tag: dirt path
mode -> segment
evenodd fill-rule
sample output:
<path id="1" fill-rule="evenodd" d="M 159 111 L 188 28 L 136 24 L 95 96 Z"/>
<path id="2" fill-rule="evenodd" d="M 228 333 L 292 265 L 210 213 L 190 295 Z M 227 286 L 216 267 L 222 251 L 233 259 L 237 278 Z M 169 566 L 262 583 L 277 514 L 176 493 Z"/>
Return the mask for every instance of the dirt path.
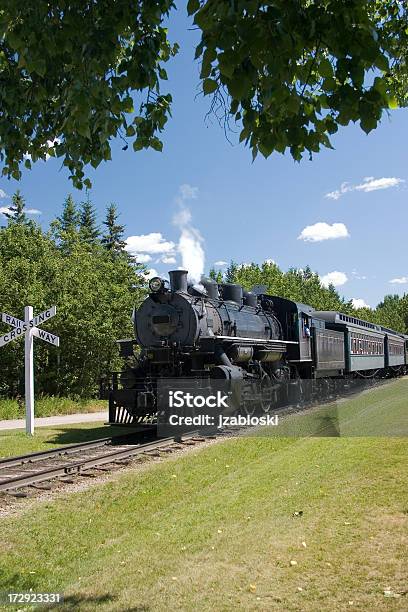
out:
<path id="1" fill-rule="evenodd" d="M 66 415 L 62 415 L 47 417 L 40 417 L 35 419 L 35 427 L 40 427 L 88 422 L 96 422 L 100 421 L 104 422 L 108 421 L 108 411 L 101 411 L 103 412 L 84 413 L 86 414 L 81 413 Z M 4 420 L 0 421 L 0 430 L 5 430 L 25 428 L 25 419 L 12 419 L 10 420 Z"/>

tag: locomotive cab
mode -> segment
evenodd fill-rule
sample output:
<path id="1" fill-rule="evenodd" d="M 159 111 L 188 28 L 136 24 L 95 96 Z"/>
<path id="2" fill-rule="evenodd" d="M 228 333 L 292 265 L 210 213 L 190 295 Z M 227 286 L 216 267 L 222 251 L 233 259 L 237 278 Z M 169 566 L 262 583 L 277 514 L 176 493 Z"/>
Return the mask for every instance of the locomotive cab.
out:
<path id="1" fill-rule="evenodd" d="M 293 363 L 306 364 L 311 363 L 312 359 L 311 334 L 312 322 L 312 318 L 314 311 L 312 307 L 307 305 L 276 296 L 263 296 L 272 300 L 276 315 L 282 327 L 284 339 L 294 342 L 288 348 L 287 359 Z"/>

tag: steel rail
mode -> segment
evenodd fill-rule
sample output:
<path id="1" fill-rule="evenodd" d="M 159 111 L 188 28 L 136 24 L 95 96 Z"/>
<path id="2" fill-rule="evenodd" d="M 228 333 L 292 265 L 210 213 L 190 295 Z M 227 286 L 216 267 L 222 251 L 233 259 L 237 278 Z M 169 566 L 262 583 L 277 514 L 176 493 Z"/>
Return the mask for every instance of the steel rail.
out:
<path id="1" fill-rule="evenodd" d="M 14 467 L 28 463 L 34 463 L 48 458 L 52 458 L 56 456 L 73 454 L 82 450 L 96 448 L 107 445 L 114 445 L 111 443 L 117 443 L 121 440 L 126 444 L 126 439 L 145 433 L 151 433 L 156 428 L 152 427 L 143 431 L 142 430 L 99 439 L 99 440 L 70 444 L 45 451 L 39 451 L 23 455 L 0 459 L 0 478 L 1 476 L 1 471 L 10 467 Z"/>
<path id="2" fill-rule="evenodd" d="M 198 436 L 198 432 L 194 431 L 185 435 L 178 441 L 171 437 L 152 442 L 142 443 L 135 447 L 122 449 L 100 455 L 101 456 L 84 458 L 77 461 L 58 466 L 52 466 L 34 473 L 24 473 L 13 476 L 0 483 L 0 492 L 7 492 L 53 479 L 71 475 L 79 474 L 90 469 L 111 463 L 120 462 L 125 459 L 140 455 L 174 445 L 178 445 L 184 441 Z M 60 454 L 64 454 L 60 448 L 54 450 L 60 450 Z M 78 447 L 82 445 L 74 445 Z"/>

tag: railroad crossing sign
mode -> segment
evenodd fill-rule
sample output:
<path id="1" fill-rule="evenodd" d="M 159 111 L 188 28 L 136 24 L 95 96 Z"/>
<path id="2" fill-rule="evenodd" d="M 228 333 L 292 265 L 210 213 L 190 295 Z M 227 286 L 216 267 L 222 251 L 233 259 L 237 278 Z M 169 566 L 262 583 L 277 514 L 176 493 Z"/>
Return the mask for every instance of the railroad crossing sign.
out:
<path id="1" fill-rule="evenodd" d="M 34 336 L 43 340 L 57 347 L 59 346 L 59 337 L 37 327 L 55 316 L 56 312 L 56 306 L 51 307 L 34 317 L 32 306 L 25 306 L 24 321 L 6 313 L 1 313 L 1 321 L 13 327 L 13 330 L 0 337 L 0 348 L 24 336 L 25 338 L 25 395 L 26 417 L 26 433 L 30 435 L 34 434 L 34 375 L 33 352 L 33 340 Z"/>

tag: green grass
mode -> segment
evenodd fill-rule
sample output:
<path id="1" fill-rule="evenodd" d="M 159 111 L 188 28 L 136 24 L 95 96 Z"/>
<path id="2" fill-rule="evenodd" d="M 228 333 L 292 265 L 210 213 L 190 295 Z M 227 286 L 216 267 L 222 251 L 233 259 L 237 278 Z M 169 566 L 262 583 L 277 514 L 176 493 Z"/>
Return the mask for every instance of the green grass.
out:
<path id="1" fill-rule="evenodd" d="M 35 405 L 35 412 L 37 417 L 43 417 L 78 413 L 97 412 L 107 409 L 107 401 L 93 399 L 77 401 L 68 398 L 58 397 L 45 397 L 36 400 Z M 0 420 L 4 420 L 24 418 L 25 414 L 24 404 L 19 404 L 16 400 L 0 399 Z"/>
<path id="2" fill-rule="evenodd" d="M 0 590 L 63 591 L 66 602 L 62 609 L 86 611 L 96 610 L 204 610 L 336 610 L 353 609 L 406 610 L 406 597 L 388 599 L 383 592 L 389 589 L 397 594 L 406 590 L 406 553 L 408 518 L 406 479 L 407 439 L 325 438 L 287 439 L 247 439 L 231 440 L 165 463 L 144 466 L 140 472 L 118 475 L 115 481 L 75 494 L 64 493 L 58 500 L 38 503 L 21 516 L 3 519 L 0 536 L 1 566 Z"/>
<path id="3" fill-rule="evenodd" d="M 118 426 L 106 426 L 99 422 L 92 422 L 88 423 L 82 423 L 36 428 L 34 436 L 27 436 L 24 430 L 0 430 L 0 457 L 6 457 L 25 454 L 37 451 L 46 450 L 66 444 L 78 443 L 108 437 L 112 435 L 120 435 L 130 432 L 131 429 Z"/>
<path id="4" fill-rule="evenodd" d="M 149 466 L 140 474 L 123 474 L 117 481 L 74 495 L 64 494 L 59 500 L 40 504 L 23 516 L 3 520 L 0 543 L 3 556 L 0 589 L 62 591 L 66 598 L 66 610 L 129 610 L 133 609 L 164 610 L 317 610 L 339 610 L 348 608 L 350 600 L 357 609 L 366 610 L 374 606 L 385 610 L 390 601 L 384 597 L 384 590 L 401 591 L 406 590 L 405 573 L 408 501 L 406 497 L 406 457 L 408 442 L 403 439 L 275 439 L 236 439 L 163 464 Z M 402 600 L 392 599 L 393 610 L 404 609 Z M 300 518 L 292 515 L 302 510 Z"/>
<path id="5" fill-rule="evenodd" d="M 408 377 L 387 382 L 378 387 L 365 391 L 354 396 L 313 408 L 301 413 L 281 418 L 278 426 L 261 430 L 261 433 L 271 436 L 280 437 L 285 436 L 289 437 L 320 436 L 330 437 L 345 436 L 408 436 Z M 254 435 L 260 435 L 256 431 Z"/>
<path id="6" fill-rule="evenodd" d="M 112 481 L 78 493 L 62 493 L 55 500 L 35 501 L 18 515 L 2 519 L 0 535 L 0 591 L 61 591 L 66 603 L 57 610 L 174 611 L 274 610 L 278 611 L 355 610 L 407 610 L 406 594 L 408 513 L 407 476 L 408 437 L 355 437 L 245 438 L 229 440 L 159 464 L 147 464 L 134 471 L 115 475 Z M 400 416 L 401 380 L 389 385 L 388 401 L 383 394 L 385 387 L 350 401 L 372 395 L 367 407 L 377 403 Z"/>

